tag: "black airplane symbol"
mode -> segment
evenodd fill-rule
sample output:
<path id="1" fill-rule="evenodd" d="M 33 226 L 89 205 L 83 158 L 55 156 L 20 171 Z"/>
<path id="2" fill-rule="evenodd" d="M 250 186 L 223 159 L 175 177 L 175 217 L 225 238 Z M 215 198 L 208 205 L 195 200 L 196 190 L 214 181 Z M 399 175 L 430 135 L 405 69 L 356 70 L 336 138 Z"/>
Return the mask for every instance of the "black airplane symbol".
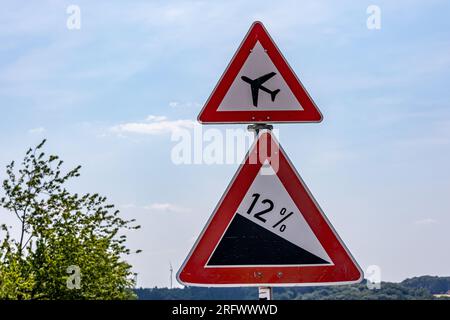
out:
<path id="1" fill-rule="evenodd" d="M 269 73 L 258 78 L 253 80 L 245 76 L 242 76 L 241 79 L 251 85 L 251 90 L 252 94 L 253 104 L 256 108 L 258 105 L 258 96 L 259 90 L 261 90 L 265 92 L 270 94 L 272 102 L 274 101 L 276 96 L 280 91 L 280 89 L 275 89 L 277 90 L 272 91 L 261 85 L 271 78 L 277 74 L 275 72 L 271 72 Z"/>

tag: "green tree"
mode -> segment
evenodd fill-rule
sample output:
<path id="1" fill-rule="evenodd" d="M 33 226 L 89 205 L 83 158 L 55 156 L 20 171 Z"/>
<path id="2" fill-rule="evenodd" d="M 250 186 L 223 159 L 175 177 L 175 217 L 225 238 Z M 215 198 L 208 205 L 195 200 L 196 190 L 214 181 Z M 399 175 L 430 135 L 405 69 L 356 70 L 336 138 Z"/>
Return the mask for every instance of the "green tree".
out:
<path id="1" fill-rule="evenodd" d="M 6 168 L 7 177 L 3 182 L 4 195 L 0 200 L 0 206 L 16 216 L 19 226 L 17 240 L 10 236 L 10 227 L 1 224 L 0 253 L 0 298 L 7 299 L 125 299 L 136 298 L 131 288 L 134 284 L 131 266 L 123 259 L 132 252 L 125 246 L 127 230 L 140 228 L 133 220 L 123 220 L 113 205 L 107 203 L 106 198 L 96 194 L 84 194 L 70 193 L 65 187 L 68 181 L 80 175 L 80 166 L 64 173 L 62 169 L 63 162 L 55 155 L 46 156 L 43 150 L 45 140 L 36 147 L 28 150 L 19 169 L 13 161 Z"/>

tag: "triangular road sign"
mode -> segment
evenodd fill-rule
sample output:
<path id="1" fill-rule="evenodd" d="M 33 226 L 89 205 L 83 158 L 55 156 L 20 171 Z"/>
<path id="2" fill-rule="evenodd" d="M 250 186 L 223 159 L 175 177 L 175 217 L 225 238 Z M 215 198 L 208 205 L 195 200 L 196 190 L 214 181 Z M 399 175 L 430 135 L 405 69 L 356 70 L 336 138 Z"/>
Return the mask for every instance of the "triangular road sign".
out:
<path id="1" fill-rule="evenodd" d="M 221 286 L 255 286 L 318 285 L 345 284 L 360 282 L 363 275 L 361 270 L 314 199 L 303 181 L 270 131 L 261 133 L 243 162 L 177 275 L 179 282 L 188 285 Z"/>
<path id="2" fill-rule="evenodd" d="M 202 123 L 264 123 L 287 122 L 318 122 L 322 121 L 322 115 L 313 101 L 280 52 L 261 22 L 254 22 L 250 29 L 212 93 L 198 117 L 198 121 Z"/>

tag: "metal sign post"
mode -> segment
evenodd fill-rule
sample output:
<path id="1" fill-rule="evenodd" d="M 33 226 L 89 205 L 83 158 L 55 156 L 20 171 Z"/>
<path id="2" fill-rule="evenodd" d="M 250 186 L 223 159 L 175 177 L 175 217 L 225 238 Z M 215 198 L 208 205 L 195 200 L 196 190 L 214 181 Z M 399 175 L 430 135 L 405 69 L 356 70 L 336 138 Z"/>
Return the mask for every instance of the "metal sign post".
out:
<path id="1" fill-rule="evenodd" d="M 272 286 L 308 286 L 357 283 L 363 279 L 363 272 L 353 258 L 272 132 L 272 123 L 319 122 L 323 119 L 321 113 L 280 52 L 262 24 L 255 22 L 199 115 L 198 121 L 203 124 L 234 123 L 248 124 L 248 130 L 255 132 L 255 141 L 181 267 L 177 274 L 178 281 L 185 285 L 220 287 L 257 286 L 259 300 L 273 300 Z"/>
<path id="2" fill-rule="evenodd" d="M 273 300 L 273 292 L 272 287 L 259 287 L 258 290 L 258 294 L 259 300 Z"/>
<path id="3" fill-rule="evenodd" d="M 271 125 L 266 124 L 262 123 L 257 123 L 255 124 L 250 125 L 246 128 L 250 131 L 253 131 L 255 135 L 255 139 L 258 139 L 259 131 L 262 130 L 267 130 L 271 131 L 274 127 Z M 258 287 L 258 299 L 261 300 L 273 300 L 273 292 L 272 287 Z"/>

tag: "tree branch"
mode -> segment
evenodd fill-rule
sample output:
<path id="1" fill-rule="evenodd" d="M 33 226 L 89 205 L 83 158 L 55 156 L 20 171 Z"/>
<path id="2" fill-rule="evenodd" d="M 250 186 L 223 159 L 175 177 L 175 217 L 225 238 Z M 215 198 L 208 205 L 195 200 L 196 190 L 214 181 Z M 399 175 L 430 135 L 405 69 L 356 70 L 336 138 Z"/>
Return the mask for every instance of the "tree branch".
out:
<path id="1" fill-rule="evenodd" d="M 23 246 L 22 248 L 21 246 L 21 250 L 25 249 L 25 248 L 31 239 L 32 239 L 33 235 L 30 235 L 30 236 Z"/>

